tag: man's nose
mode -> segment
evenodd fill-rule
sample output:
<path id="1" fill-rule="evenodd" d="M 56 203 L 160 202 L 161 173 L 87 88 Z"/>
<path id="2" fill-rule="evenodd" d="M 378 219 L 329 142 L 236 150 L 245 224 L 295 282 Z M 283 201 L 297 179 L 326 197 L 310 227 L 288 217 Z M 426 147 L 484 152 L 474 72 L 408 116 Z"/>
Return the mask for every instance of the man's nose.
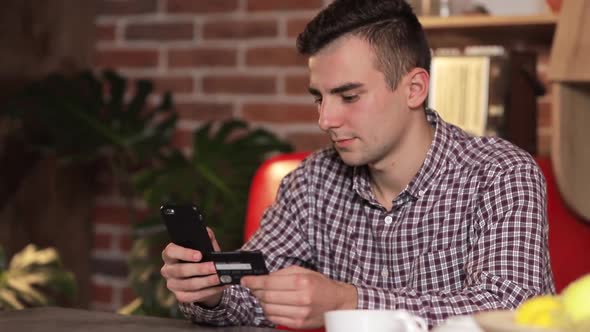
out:
<path id="1" fill-rule="evenodd" d="M 326 131 L 335 128 L 339 127 L 341 125 L 341 121 L 338 109 L 335 107 L 331 106 L 327 100 L 324 100 L 319 107 L 319 115 L 318 124 L 321 130 Z"/>

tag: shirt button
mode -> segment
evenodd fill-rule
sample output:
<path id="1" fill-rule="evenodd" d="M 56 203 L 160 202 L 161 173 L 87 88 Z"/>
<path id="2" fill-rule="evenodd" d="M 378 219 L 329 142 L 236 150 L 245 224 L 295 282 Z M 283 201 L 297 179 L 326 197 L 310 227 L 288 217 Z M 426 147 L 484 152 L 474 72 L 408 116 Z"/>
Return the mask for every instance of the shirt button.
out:
<path id="1" fill-rule="evenodd" d="M 393 222 L 393 218 L 392 217 L 388 215 L 389 216 L 386 216 L 384 220 L 385 222 L 385 224 L 389 225 Z"/>
<path id="2" fill-rule="evenodd" d="M 421 190 L 418 192 L 419 196 L 424 196 L 425 192 L 425 190 Z"/>
<path id="3" fill-rule="evenodd" d="M 383 278 L 387 278 L 389 276 L 389 272 L 388 272 L 387 268 L 383 268 L 381 272 L 381 274 Z"/>

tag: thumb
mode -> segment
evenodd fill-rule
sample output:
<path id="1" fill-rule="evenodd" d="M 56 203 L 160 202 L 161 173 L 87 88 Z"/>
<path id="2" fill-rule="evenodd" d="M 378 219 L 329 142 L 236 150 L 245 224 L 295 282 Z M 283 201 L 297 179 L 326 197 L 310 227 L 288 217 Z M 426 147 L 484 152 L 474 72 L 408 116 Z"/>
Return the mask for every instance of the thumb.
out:
<path id="1" fill-rule="evenodd" d="M 274 275 L 285 275 L 304 274 L 313 273 L 315 272 L 296 265 L 292 265 L 288 267 L 283 269 L 278 270 L 272 273 Z"/>
<path id="2" fill-rule="evenodd" d="M 215 235 L 212 229 L 208 227 L 207 226 L 207 231 L 212 244 L 215 251 L 221 251 L 220 247 L 215 237 Z"/>

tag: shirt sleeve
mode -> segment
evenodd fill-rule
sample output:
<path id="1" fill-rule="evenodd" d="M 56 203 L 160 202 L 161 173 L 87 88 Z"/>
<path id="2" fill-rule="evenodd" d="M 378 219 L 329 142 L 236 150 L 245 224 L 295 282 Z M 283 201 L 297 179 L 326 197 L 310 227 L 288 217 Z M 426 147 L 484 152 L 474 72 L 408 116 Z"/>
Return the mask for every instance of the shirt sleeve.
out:
<path id="1" fill-rule="evenodd" d="M 409 288 L 385 289 L 357 285 L 359 309 L 379 309 L 388 308 L 405 309 L 426 319 L 430 327 L 435 326 L 450 316 L 468 314 L 479 311 L 499 309 L 514 309 L 525 300 L 536 295 L 555 292 L 549 260 L 548 247 L 548 226 L 546 218 L 546 198 L 544 178 L 536 166 L 527 164 L 497 175 L 491 184 L 483 190 L 476 213 L 477 238 L 470 250 L 462 268 L 465 278 L 461 289 L 452 290 L 443 289 L 421 292 Z"/>
<path id="2" fill-rule="evenodd" d="M 313 268 L 312 253 L 310 245 L 305 236 L 304 223 L 307 218 L 307 210 L 306 179 L 303 166 L 299 168 L 284 178 L 280 185 L 276 200 L 270 208 L 264 213 L 260 227 L 250 240 L 241 248 L 245 250 L 259 250 L 263 253 L 267 267 L 272 272 L 293 265 L 297 265 L 308 268 Z M 248 289 L 235 284 L 224 291 L 220 304 L 214 308 L 208 309 L 192 303 L 181 303 L 179 307 L 186 317 L 195 322 L 223 326 L 232 325 L 275 326 L 265 318 L 262 308 L 257 300 Z"/>

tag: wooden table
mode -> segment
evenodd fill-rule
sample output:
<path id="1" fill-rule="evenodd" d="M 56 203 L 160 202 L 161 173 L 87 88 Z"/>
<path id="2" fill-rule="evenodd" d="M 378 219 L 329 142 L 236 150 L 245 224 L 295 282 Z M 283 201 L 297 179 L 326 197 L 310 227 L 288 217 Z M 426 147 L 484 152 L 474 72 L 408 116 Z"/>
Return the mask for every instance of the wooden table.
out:
<path id="1" fill-rule="evenodd" d="M 13 311 L 0 312 L 0 331 L 21 332 L 71 332 L 75 331 L 94 332 L 146 332 L 155 331 L 178 332 L 182 331 L 189 332 L 204 331 L 215 332 L 269 332 L 278 330 L 265 328 L 247 327 L 213 327 L 194 324 L 187 320 L 172 319 L 140 316 L 124 316 L 113 313 L 53 307 L 46 307 Z"/>

